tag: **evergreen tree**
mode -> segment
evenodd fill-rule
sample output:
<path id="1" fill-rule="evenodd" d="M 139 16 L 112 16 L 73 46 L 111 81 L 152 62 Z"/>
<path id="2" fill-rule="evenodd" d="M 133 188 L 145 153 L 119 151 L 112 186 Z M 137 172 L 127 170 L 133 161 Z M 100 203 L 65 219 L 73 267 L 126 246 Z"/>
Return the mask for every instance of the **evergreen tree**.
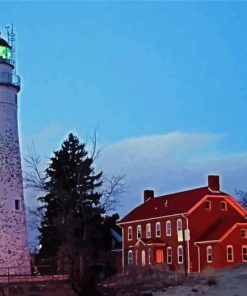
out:
<path id="1" fill-rule="evenodd" d="M 43 204 L 40 210 L 43 214 L 40 230 L 40 242 L 42 246 L 39 254 L 47 258 L 57 257 L 59 262 L 59 267 L 62 272 L 68 271 L 68 265 L 73 265 L 74 256 L 81 251 L 86 253 L 83 258 L 88 257 L 89 259 L 94 249 L 94 239 L 98 236 L 97 229 L 101 222 L 101 215 L 104 211 L 100 204 L 101 195 L 97 190 L 101 185 L 102 172 L 96 174 L 93 167 L 93 160 L 88 154 L 85 149 L 85 144 L 80 144 L 78 138 L 69 133 L 68 139 L 64 141 L 60 150 L 54 152 L 54 155 L 51 159 L 48 167 L 46 171 L 47 179 L 45 183 L 45 187 L 47 194 L 39 199 Z"/>

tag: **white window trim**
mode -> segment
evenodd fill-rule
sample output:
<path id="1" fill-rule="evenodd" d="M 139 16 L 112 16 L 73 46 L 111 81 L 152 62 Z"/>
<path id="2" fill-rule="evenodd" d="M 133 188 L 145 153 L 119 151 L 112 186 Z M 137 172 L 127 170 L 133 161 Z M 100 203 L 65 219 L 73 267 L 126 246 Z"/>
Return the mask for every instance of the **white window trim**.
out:
<path id="1" fill-rule="evenodd" d="M 234 262 L 234 250 L 232 245 L 227 245 L 227 262 Z M 228 260 L 228 248 L 231 248 L 232 250 L 232 260 Z"/>
<path id="2" fill-rule="evenodd" d="M 247 229 L 241 229 L 241 238 L 247 238 L 245 237 L 247 237 L 246 234 L 247 233 L 246 230 Z M 243 237 L 242 235 L 242 231 L 244 231 L 245 232 L 245 236 Z"/>
<path id="3" fill-rule="evenodd" d="M 183 229 L 182 223 L 182 219 L 180 218 L 178 219 L 177 220 L 177 233 L 178 231 Z M 178 225 L 180 221 L 181 225 L 181 229 L 179 229 Z"/>
<path id="4" fill-rule="evenodd" d="M 129 226 L 127 230 L 127 233 L 128 241 L 131 241 L 133 237 L 133 233 L 132 226 Z M 130 234 L 132 235 L 129 235 Z"/>
<path id="5" fill-rule="evenodd" d="M 134 251 L 130 250 L 128 252 L 128 265 L 132 265 L 133 263 L 133 252 Z M 130 253 L 131 255 L 131 261 L 130 258 Z"/>
<path id="6" fill-rule="evenodd" d="M 245 247 L 247 251 L 247 246 L 247 245 L 242 245 L 242 262 L 247 262 L 247 260 L 244 260 L 243 258 L 243 253 L 244 255 L 243 250 Z M 246 256 L 247 254 L 247 253 L 246 251 Z"/>
<path id="7" fill-rule="evenodd" d="M 146 238 L 151 238 L 151 224 L 149 223 L 147 224 L 146 225 Z M 149 228 L 149 231 L 148 230 Z M 149 233 L 149 236 L 148 234 Z"/>
<path id="8" fill-rule="evenodd" d="M 221 211 L 227 211 L 227 202 L 225 201 L 221 201 L 220 203 L 220 207 Z M 225 208 L 223 210 L 222 208 L 222 204 L 225 204 Z"/>
<path id="9" fill-rule="evenodd" d="M 183 248 L 182 246 L 178 246 L 177 249 L 177 260 L 178 264 L 183 264 L 184 259 Z M 182 261 L 180 263 L 179 259 L 180 255 L 179 250 L 181 250 L 182 257 Z"/>
<path id="10" fill-rule="evenodd" d="M 205 210 L 211 210 L 212 208 L 211 201 L 207 200 L 205 202 Z M 209 208 L 206 208 L 206 203 L 209 203 Z"/>
<path id="11" fill-rule="evenodd" d="M 142 230 L 141 225 L 138 225 L 137 228 L 137 238 L 139 241 L 142 237 Z M 138 237 L 138 229 L 140 229 L 140 237 Z"/>
<path id="12" fill-rule="evenodd" d="M 155 225 L 156 231 L 156 237 L 161 237 L 161 223 L 160 222 L 156 222 L 156 227 Z M 157 227 L 159 224 L 159 233 L 160 233 L 158 236 L 157 232 L 158 234 L 158 228 Z"/>
<path id="13" fill-rule="evenodd" d="M 171 236 L 172 230 L 171 224 L 171 220 L 167 220 L 166 223 L 166 236 Z M 170 232 L 168 234 L 168 224 L 170 224 L 170 229 L 169 227 Z"/>
<path id="14" fill-rule="evenodd" d="M 212 247 L 213 246 L 207 246 L 207 261 L 208 263 L 212 263 L 213 262 Z M 209 260 L 209 256 L 211 256 L 211 260 Z M 211 250 L 211 253 L 209 253 L 209 250 Z"/>
<path id="15" fill-rule="evenodd" d="M 172 247 L 167 247 L 167 253 L 166 251 L 167 255 L 166 253 L 167 257 L 167 264 L 172 264 Z M 171 257 L 170 255 L 171 261 L 170 262 L 168 261 L 169 255 L 168 257 L 169 251 L 170 249 L 171 253 Z"/>

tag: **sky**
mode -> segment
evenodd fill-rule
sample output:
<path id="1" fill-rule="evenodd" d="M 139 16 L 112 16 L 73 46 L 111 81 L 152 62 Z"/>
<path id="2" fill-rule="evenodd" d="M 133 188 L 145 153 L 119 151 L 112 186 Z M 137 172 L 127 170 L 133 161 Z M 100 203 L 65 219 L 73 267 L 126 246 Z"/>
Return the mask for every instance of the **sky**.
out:
<path id="1" fill-rule="evenodd" d="M 93 129 L 98 125 L 100 145 L 105 146 L 96 167 L 103 170 L 106 175 L 125 175 L 126 192 L 120 199 L 120 206 L 116 209 L 122 217 L 142 200 L 143 188 L 154 188 L 157 195 L 207 185 L 207 174 L 220 174 L 222 190 L 234 195 L 236 189 L 247 190 L 247 30 L 247 2 L 213 1 L 114 1 L 80 1 L 6 2 L 0 1 L 0 30 L 5 37 L 5 25 L 13 23 L 16 31 L 16 51 L 17 72 L 22 78 L 22 87 L 19 97 L 19 127 L 22 153 L 24 157 L 33 141 L 39 155 L 46 160 L 59 146 L 69 132 L 76 133 L 82 141 L 88 140 Z M 31 193 L 26 193 L 27 204 L 32 204 L 35 200 Z"/>

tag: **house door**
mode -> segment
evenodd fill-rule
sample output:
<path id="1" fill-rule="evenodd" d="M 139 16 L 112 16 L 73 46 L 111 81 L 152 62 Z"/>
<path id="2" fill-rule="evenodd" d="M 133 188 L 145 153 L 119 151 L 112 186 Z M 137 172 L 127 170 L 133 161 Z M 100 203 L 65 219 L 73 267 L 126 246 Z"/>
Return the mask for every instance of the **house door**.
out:
<path id="1" fill-rule="evenodd" d="M 145 266 L 145 252 L 146 251 L 142 250 L 142 266 Z"/>

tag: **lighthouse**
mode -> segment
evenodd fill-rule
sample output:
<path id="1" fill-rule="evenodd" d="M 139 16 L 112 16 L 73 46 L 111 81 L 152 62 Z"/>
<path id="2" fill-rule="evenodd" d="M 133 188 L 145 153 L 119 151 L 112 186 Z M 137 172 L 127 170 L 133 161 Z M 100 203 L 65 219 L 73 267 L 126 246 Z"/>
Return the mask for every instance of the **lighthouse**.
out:
<path id="1" fill-rule="evenodd" d="M 18 94 L 21 88 L 21 82 L 20 77 L 16 74 L 14 54 L 14 34 L 12 28 L 11 32 L 8 28 L 8 36 L 7 40 L 3 39 L 0 34 L 0 275 L 5 274 L 30 274 L 30 265 L 28 244 L 23 191 L 23 183 L 18 132 Z"/>

